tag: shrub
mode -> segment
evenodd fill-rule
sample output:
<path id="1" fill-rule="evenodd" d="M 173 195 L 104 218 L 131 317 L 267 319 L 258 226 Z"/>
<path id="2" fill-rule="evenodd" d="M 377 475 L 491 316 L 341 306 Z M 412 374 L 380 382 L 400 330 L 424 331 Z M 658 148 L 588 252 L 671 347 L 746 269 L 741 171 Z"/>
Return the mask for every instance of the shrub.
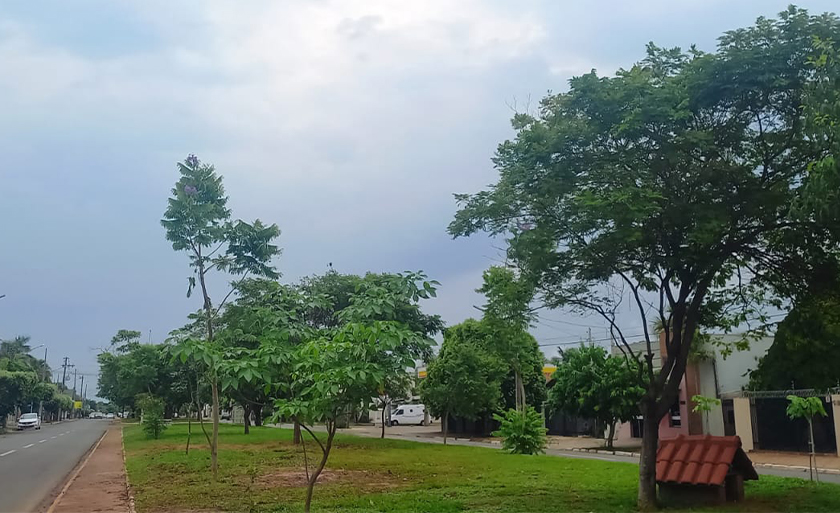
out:
<path id="1" fill-rule="evenodd" d="M 546 445 L 546 433 L 545 422 L 541 414 L 532 407 L 528 407 L 524 413 L 513 409 L 506 411 L 504 415 L 494 414 L 494 418 L 501 423 L 500 428 L 492 434 L 503 438 L 502 448 L 514 454 L 542 454 Z"/>
<path id="2" fill-rule="evenodd" d="M 162 433 L 167 427 L 164 418 L 164 412 L 165 404 L 163 399 L 149 395 L 145 395 L 136 401 L 142 412 L 142 427 L 148 438 L 158 439 Z"/>

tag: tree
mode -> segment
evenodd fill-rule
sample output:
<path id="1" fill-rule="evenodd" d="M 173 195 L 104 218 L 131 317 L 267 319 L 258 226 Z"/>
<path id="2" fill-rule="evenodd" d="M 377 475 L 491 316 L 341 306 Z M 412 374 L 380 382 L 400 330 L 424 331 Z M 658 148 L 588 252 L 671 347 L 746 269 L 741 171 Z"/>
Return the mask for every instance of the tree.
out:
<path id="1" fill-rule="evenodd" d="M 588 418 L 593 418 L 608 427 L 607 448 L 612 450 L 616 423 L 629 421 L 639 414 L 639 403 L 644 393 L 643 383 L 639 379 L 635 362 L 621 357 L 611 356 L 600 346 L 580 346 L 564 351 L 555 371 L 552 376 L 553 384 L 548 393 L 547 408 L 552 411 L 561 411 L 568 414 Z"/>
<path id="2" fill-rule="evenodd" d="M 269 262 L 281 251 L 272 243 L 279 235 L 279 228 L 274 224 L 266 226 L 259 219 L 250 224 L 240 221 L 230 222 L 231 213 L 227 206 L 228 197 L 224 193 L 221 176 L 216 173 L 213 166 L 201 163 L 195 155 L 191 155 L 177 166 L 181 175 L 174 187 L 161 223 L 166 231 L 166 239 L 170 241 L 175 251 L 185 251 L 189 255 L 193 276 L 188 278 L 188 298 L 197 282 L 202 293 L 204 321 L 206 326 L 205 339 L 211 345 L 205 346 L 208 351 L 213 349 L 214 333 L 213 321 L 228 298 L 230 293 L 214 308 L 207 285 L 207 275 L 213 270 L 244 277 L 250 275 L 277 278 L 278 274 Z M 213 434 L 210 442 L 211 456 L 211 468 L 215 479 L 217 475 L 218 463 L 219 387 L 215 366 L 208 366 L 213 410 Z"/>
<path id="3" fill-rule="evenodd" d="M 501 380 L 507 371 L 506 364 L 484 348 L 472 341 L 461 341 L 449 333 L 457 333 L 458 326 L 454 326 L 444 331 L 444 339 L 439 355 L 429 364 L 426 378 L 420 383 L 420 394 L 423 402 L 433 415 L 442 418 L 444 443 L 447 443 L 449 415 L 469 419 L 474 419 L 483 413 L 496 410 L 501 404 Z"/>
<path id="4" fill-rule="evenodd" d="M 757 368 L 750 373 L 749 387 L 754 390 L 781 390 L 801 388 L 825 389 L 840 385 L 840 291 L 840 273 L 835 269 L 825 269 L 814 275 L 809 289 L 796 300 L 792 309 L 778 326 L 772 344 L 765 355 L 760 359 Z"/>
<path id="5" fill-rule="evenodd" d="M 644 61 L 609 78 L 593 72 L 571 79 L 569 92 L 546 96 L 536 114 L 515 114 L 513 121 L 516 138 L 499 145 L 494 161 L 501 178 L 490 189 L 473 195 L 455 195 L 461 206 L 448 230 L 456 237 L 483 231 L 508 237 L 508 257 L 524 279 L 536 285 L 539 298 L 547 307 L 598 314 L 608 323 L 618 346 L 638 363 L 647 389 L 641 405 L 644 422 L 638 506 L 645 510 L 656 506 L 655 465 L 659 423 L 676 399 L 697 327 L 731 329 L 748 321 L 764 325 L 763 304 L 781 305 L 774 295 L 789 297 L 802 288 L 815 263 L 832 259 L 834 225 L 816 221 L 808 208 L 796 208 L 806 196 L 803 187 L 811 165 L 826 153 L 826 142 L 807 137 L 802 100 L 815 74 L 807 59 L 815 54 L 813 38 L 840 40 L 840 24 L 834 15 L 811 16 L 793 6 L 775 19 L 760 18 L 754 26 L 724 33 L 715 53 L 660 48 L 650 44 Z M 637 352 L 628 342 L 628 327 L 615 316 L 621 302 L 629 300 L 639 317 L 645 349 Z M 665 329 L 662 367 L 654 368 L 654 348 L 658 341 L 649 333 L 649 316 L 659 317 Z"/>
<path id="6" fill-rule="evenodd" d="M 453 346 L 465 343 L 473 344 L 489 355 L 505 363 L 500 370 L 501 401 L 500 405 L 503 409 L 516 408 L 516 394 L 517 382 L 514 369 L 510 363 L 510 353 L 508 349 L 516 348 L 516 356 L 522 370 L 521 379 L 526 403 L 541 407 L 546 397 L 546 389 L 545 378 L 542 372 L 544 357 L 535 338 L 527 332 L 518 333 L 513 345 L 510 339 L 500 340 L 495 325 L 487 320 L 467 319 L 461 323 L 446 329 L 444 339 Z"/>
<path id="7" fill-rule="evenodd" d="M 693 395 L 691 400 L 695 405 L 692 410 L 693 412 L 702 414 L 703 416 L 705 431 L 708 434 L 710 430 L 709 427 L 709 422 L 708 415 L 715 407 L 719 407 L 721 404 L 721 400 L 717 398 L 703 396 L 701 395 Z"/>
<path id="8" fill-rule="evenodd" d="M 493 330 L 492 344 L 496 353 L 510 365 L 514 375 L 515 410 L 525 412 L 526 399 L 523 375 L 526 360 L 533 352 L 529 350 L 529 335 L 526 331 L 534 317 L 530 304 L 534 296 L 534 288 L 530 283 L 517 277 L 511 269 L 502 267 L 494 266 L 483 273 L 483 286 L 476 291 L 486 294 L 487 302 L 484 307 L 484 320 Z"/>
<path id="9" fill-rule="evenodd" d="M 543 453 L 547 442 L 544 417 L 532 407 L 528 407 L 522 412 L 511 408 L 502 414 L 494 414 L 494 418 L 500 423 L 499 430 L 492 432 L 494 436 L 502 437 L 502 448 L 513 454 L 525 454 L 530 455 Z"/>
<path id="10" fill-rule="evenodd" d="M 309 512 L 315 483 L 325 467 L 330 455 L 339 417 L 358 406 L 368 407 L 392 368 L 383 355 L 399 355 L 403 370 L 414 365 L 414 359 L 429 348 L 423 347 L 427 340 L 423 333 L 413 331 L 407 324 L 397 321 L 370 320 L 372 315 L 392 315 L 399 304 L 406 302 L 415 303 L 421 298 L 426 297 L 435 290 L 422 273 L 407 273 L 398 280 L 390 280 L 382 287 L 362 289 L 351 298 L 350 305 L 340 312 L 341 325 L 336 328 L 325 328 L 320 331 L 319 336 L 295 348 L 290 352 L 270 345 L 263 354 L 275 362 L 284 362 L 294 370 L 289 382 L 276 384 L 287 393 L 275 402 L 274 421 L 284 418 L 296 419 L 315 442 L 321 453 L 311 473 L 305 443 L 304 448 L 305 468 L 308 484 L 304 511 Z M 315 423 L 325 423 L 327 431 L 324 441 L 309 426 Z M 254 371 L 260 373 L 261 364 Z"/>
<path id="11" fill-rule="evenodd" d="M 790 419 L 805 419 L 808 425 L 810 450 L 809 465 L 810 477 L 813 481 L 815 472 L 817 476 L 817 481 L 819 481 L 818 469 L 816 465 L 813 429 L 813 417 L 819 415 L 825 417 L 827 414 L 819 397 L 801 397 L 790 395 L 787 398 L 789 402 L 786 412 Z"/>
<path id="12" fill-rule="evenodd" d="M 164 413 L 165 403 L 162 399 L 149 394 L 141 394 L 137 401 L 138 405 L 142 412 L 142 425 L 144 433 L 150 438 L 159 439 L 161 435 L 167 428 L 164 418 Z"/>
<path id="13" fill-rule="evenodd" d="M 840 225 L 840 169 L 840 41 L 831 37 L 823 37 L 816 40 L 816 55 L 811 56 L 810 61 L 816 72 L 816 78 L 807 89 L 805 104 L 806 126 L 810 137 L 826 146 L 827 150 L 814 161 L 805 180 L 805 191 L 803 205 L 805 213 L 813 211 L 817 219 L 830 228 Z"/>

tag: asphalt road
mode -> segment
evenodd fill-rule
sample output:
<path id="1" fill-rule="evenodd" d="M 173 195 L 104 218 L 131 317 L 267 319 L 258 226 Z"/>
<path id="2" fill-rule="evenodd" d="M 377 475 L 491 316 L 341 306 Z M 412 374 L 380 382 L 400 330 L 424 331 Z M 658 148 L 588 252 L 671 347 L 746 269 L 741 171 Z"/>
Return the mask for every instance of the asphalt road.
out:
<path id="1" fill-rule="evenodd" d="M 102 435 L 110 424 L 108 420 L 78 420 L 50 425 L 44 425 L 41 430 L 28 430 L 21 432 L 10 432 L 0 437 L 0 512 L 5 513 L 32 512 L 38 511 L 40 506 L 49 499 L 84 455 Z"/>

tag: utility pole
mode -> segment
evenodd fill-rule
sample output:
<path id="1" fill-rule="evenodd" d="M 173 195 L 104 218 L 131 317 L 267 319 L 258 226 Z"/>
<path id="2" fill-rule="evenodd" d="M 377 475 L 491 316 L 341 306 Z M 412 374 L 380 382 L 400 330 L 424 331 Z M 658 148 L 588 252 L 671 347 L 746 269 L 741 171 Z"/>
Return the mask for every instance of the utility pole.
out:
<path id="1" fill-rule="evenodd" d="M 74 401 L 77 397 L 76 391 L 77 377 L 77 369 L 74 368 L 74 379 L 73 396 Z"/>
<path id="2" fill-rule="evenodd" d="M 81 380 L 80 388 L 79 389 L 80 395 L 83 399 L 84 381 L 84 375 L 82 375 Z"/>
<path id="3" fill-rule="evenodd" d="M 63 371 L 61 385 L 65 390 L 66 388 L 66 381 L 67 377 L 66 375 L 68 366 L 69 367 L 73 367 L 73 365 L 68 364 L 69 358 L 70 357 L 64 357 L 63 360 Z"/>

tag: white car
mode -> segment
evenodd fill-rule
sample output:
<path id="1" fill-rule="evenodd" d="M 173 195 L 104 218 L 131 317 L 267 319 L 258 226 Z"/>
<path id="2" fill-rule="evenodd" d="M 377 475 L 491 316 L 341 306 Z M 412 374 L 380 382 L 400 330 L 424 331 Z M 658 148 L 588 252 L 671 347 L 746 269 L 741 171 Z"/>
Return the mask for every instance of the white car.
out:
<path id="1" fill-rule="evenodd" d="M 39 417 L 37 413 L 23 413 L 17 422 L 17 429 L 21 430 L 29 428 L 41 429 L 41 422 Z"/>
<path id="2" fill-rule="evenodd" d="M 115 417 L 114 413 L 109 413 L 105 415 L 106 420 L 107 419 L 114 419 Z"/>

